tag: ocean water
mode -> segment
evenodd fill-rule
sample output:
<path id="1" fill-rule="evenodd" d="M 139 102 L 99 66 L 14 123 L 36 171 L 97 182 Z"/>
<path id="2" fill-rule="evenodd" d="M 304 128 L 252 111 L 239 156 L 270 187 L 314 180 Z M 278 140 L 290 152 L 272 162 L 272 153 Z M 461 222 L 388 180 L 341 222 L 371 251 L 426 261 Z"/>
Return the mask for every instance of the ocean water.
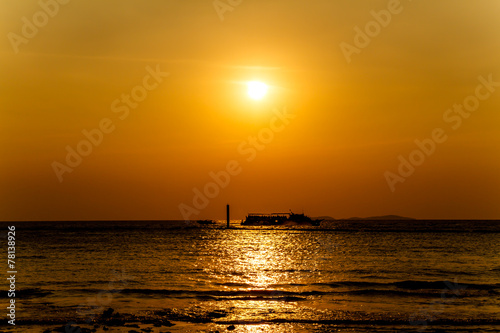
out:
<path id="1" fill-rule="evenodd" d="M 241 227 L 234 220 L 231 229 L 225 229 L 223 221 L 209 227 L 181 221 L 97 221 L 93 222 L 29 222 L 1 223 L 2 256 L 7 259 L 6 238 L 7 224 L 16 226 L 16 328 L 3 321 L 0 331 L 47 332 L 57 330 L 73 332 L 76 325 L 99 332 L 149 331 L 154 332 L 283 332 L 500 332 L 500 221 L 332 221 L 317 227 L 278 228 L 268 227 Z M 2 299 L 6 305 L 8 285 L 5 281 Z"/>

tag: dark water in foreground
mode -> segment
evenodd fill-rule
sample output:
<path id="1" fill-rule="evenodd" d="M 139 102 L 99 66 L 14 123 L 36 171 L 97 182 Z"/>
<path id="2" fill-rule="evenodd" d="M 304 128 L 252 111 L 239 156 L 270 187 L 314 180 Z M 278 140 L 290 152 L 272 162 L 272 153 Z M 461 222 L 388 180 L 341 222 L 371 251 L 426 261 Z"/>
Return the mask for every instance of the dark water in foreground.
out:
<path id="1" fill-rule="evenodd" d="M 118 222 L 102 221 L 98 222 L 81 222 L 1 223 L 2 255 L 6 259 L 6 225 L 16 225 L 17 259 L 16 330 L 40 332 L 75 322 L 84 327 L 99 325 L 96 332 L 101 332 L 105 324 L 110 332 L 126 332 L 135 329 L 124 325 L 140 325 L 135 330 L 151 328 L 151 332 L 225 332 L 232 324 L 237 332 L 500 332 L 500 221 L 371 221 L 331 222 L 313 230 L 252 227 L 232 229 L 219 229 L 223 224 L 207 228 L 181 222 Z M 3 304 L 7 305 L 7 282 L 2 288 Z M 3 319 L 0 331 L 10 331 L 10 326 Z M 109 307 L 115 311 L 108 317 L 101 315 Z M 155 327 L 168 321 L 176 325 Z"/>

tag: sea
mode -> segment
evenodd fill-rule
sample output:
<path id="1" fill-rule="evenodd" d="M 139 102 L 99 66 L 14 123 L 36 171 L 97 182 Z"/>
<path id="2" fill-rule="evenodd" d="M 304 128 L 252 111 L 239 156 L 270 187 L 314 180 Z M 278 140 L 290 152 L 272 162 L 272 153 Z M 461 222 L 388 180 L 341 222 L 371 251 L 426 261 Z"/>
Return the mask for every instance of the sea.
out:
<path id="1" fill-rule="evenodd" d="M 2 315 L 1 332 L 252 332 L 500 332 L 500 221 L 468 220 L 379 220 L 375 221 L 333 220 L 322 222 L 320 226 L 244 227 L 234 220 L 228 229 L 224 221 L 217 221 L 212 225 L 202 225 L 192 221 L 96 221 L 0 222 L 3 260 Z M 15 298 L 9 297 L 8 237 L 8 226 L 15 226 Z M 15 326 L 9 323 L 9 301 L 15 299 Z"/>

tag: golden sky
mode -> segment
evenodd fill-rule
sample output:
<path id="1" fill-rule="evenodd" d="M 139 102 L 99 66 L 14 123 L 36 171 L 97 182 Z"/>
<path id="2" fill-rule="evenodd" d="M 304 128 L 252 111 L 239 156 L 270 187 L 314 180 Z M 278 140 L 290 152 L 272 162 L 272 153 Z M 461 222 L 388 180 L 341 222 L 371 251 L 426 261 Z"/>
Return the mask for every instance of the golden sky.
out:
<path id="1" fill-rule="evenodd" d="M 420 218 L 500 218 L 500 2 L 495 0 L 342 1 L 322 0 L 196 0 L 184 1 L 162 0 L 50 0 L 32 1 L 5 0 L 0 2 L 0 87 L 0 169 L 0 220 L 121 219 L 189 219 L 225 218 L 225 204 L 232 205 L 233 218 L 243 218 L 247 212 L 302 211 L 311 216 L 329 215 L 338 218 L 395 214 Z M 258 101 L 249 98 L 245 84 L 255 79 L 269 86 L 268 94 Z M 85 154 L 67 162 L 68 149 Z M 428 143 L 422 149 L 414 141 Z"/>

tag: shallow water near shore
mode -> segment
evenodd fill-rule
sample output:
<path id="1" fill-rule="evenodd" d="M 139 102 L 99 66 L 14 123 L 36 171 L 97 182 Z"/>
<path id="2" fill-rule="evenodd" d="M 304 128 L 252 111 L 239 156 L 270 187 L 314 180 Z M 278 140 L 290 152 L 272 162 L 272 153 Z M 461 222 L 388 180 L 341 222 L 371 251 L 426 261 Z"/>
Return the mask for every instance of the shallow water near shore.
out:
<path id="1" fill-rule="evenodd" d="M 222 221 L 210 227 L 177 221 L 97 221 L 93 222 L 16 222 L 17 258 L 16 330 L 37 332 L 56 329 L 70 323 L 98 331 L 117 332 L 146 329 L 152 332 L 205 332 L 230 330 L 234 332 L 394 332 L 398 331 L 455 332 L 500 332 L 500 224 L 496 221 L 339 221 L 324 223 L 318 228 L 271 228 L 253 227 L 225 229 Z M 0 330 L 11 331 L 11 327 L 4 325 Z"/>

